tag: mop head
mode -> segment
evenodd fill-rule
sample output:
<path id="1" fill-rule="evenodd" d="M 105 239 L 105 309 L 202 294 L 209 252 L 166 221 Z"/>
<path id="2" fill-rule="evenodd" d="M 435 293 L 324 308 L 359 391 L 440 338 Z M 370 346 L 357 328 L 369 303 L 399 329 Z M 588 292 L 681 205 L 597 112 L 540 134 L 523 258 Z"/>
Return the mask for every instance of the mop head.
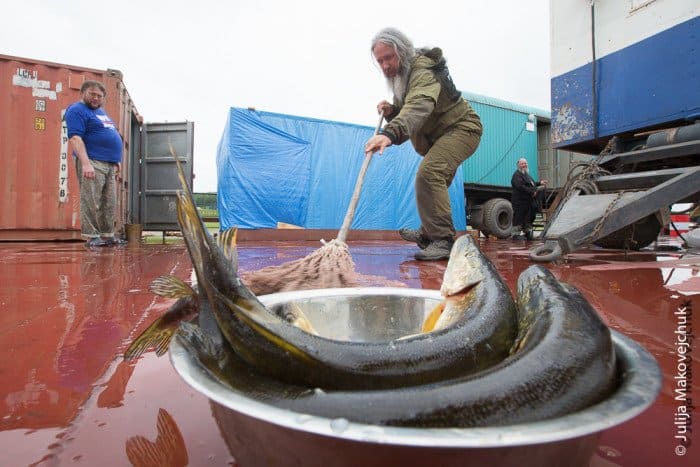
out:
<path id="1" fill-rule="evenodd" d="M 256 271 L 241 272 L 241 278 L 256 295 L 262 295 L 285 291 L 327 288 L 354 287 L 359 285 L 358 276 L 355 272 L 353 261 L 346 243 L 338 240 L 334 239 L 305 257 L 276 266 L 269 266 Z"/>
<path id="2" fill-rule="evenodd" d="M 239 272 L 243 281 L 255 295 L 264 295 L 278 292 L 300 290 L 370 286 L 397 287 L 406 287 L 405 283 L 389 279 L 382 276 L 361 274 L 355 271 L 355 266 L 346 243 L 337 238 L 326 243 L 320 248 L 305 257 L 279 265 L 266 267 L 259 270 Z"/>

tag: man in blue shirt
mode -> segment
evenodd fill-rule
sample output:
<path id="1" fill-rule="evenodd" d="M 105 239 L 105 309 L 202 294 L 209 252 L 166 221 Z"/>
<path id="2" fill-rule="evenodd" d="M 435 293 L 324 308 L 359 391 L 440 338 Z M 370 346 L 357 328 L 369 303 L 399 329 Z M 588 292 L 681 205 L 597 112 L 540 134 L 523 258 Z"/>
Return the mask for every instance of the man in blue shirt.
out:
<path id="1" fill-rule="evenodd" d="M 121 168 L 123 142 L 115 124 L 105 112 L 102 107 L 106 93 L 105 85 L 96 81 L 86 81 L 82 84 L 80 94 L 81 100 L 69 106 L 65 114 L 68 136 L 76 162 L 76 166 L 80 189 L 81 223 L 81 233 L 87 240 L 86 245 L 90 247 L 97 246 L 111 246 L 127 243 L 114 237 L 116 200 L 116 176 Z"/>

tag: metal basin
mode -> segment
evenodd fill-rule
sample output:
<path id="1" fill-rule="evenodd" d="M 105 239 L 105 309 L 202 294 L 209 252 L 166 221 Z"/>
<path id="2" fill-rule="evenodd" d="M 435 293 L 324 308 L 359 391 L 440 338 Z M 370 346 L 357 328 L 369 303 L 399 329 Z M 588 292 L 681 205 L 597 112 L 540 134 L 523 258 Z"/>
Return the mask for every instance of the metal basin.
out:
<path id="1" fill-rule="evenodd" d="M 170 358 L 175 369 L 187 383 L 210 399 L 212 411 L 231 453 L 242 467 L 259 465 L 350 466 L 424 465 L 428 466 L 507 465 L 587 465 L 596 447 L 600 432 L 631 419 L 651 405 L 660 390 L 661 374 L 655 359 L 637 343 L 613 330 L 620 381 L 619 387 L 608 399 L 584 410 L 553 419 L 518 425 L 477 428 L 447 428 L 433 429 L 392 427 L 355 423 L 342 419 L 332 419 L 284 410 L 232 389 L 210 376 L 175 338 L 170 348 Z M 291 302 L 298 304 L 319 333 L 336 339 L 373 341 L 392 339 L 418 332 L 425 316 L 441 299 L 438 291 L 415 289 L 365 287 L 352 289 L 324 289 L 273 294 L 259 298 L 268 306 Z"/>

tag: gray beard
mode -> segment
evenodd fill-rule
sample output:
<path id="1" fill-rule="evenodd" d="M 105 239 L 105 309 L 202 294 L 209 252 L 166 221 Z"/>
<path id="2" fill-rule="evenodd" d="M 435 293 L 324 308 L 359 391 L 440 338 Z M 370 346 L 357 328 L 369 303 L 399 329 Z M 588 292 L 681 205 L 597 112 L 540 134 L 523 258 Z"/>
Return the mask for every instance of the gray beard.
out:
<path id="1" fill-rule="evenodd" d="M 529 175 L 529 169 L 519 169 L 519 171 L 523 174 Z"/>
<path id="2" fill-rule="evenodd" d="M 387 78 L 387 83 L 389 88 L 392 92 L 398 106 L 402 106 L 404 102 L 405 97 L 408 85 L 408 80 L 410 73 L 410 68 L 406 67 L 405 70 L 403 66 L 398 75 L 392 78 Z"/>

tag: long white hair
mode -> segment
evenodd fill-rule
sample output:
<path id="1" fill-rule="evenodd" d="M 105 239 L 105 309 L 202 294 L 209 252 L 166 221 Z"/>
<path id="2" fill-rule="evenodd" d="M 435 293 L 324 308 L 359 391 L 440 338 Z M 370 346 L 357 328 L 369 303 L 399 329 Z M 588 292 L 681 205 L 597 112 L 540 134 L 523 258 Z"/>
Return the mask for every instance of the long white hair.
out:
<path id="1" fill-rule="evenodd" d="M 371 45 L 372 53 L 379 42 L 391 46 L 395 51 L 399 58 L 399 70 L 397 75 L 393 78 L 387 78 L 387 84 L 400 106 L 405 96 L 411 69 L 411 62 L 416 55 L 416 51 L 410 39 L 400 31 L 391 27 L 383 29 L 376 34 L 372 40 Z"/>

